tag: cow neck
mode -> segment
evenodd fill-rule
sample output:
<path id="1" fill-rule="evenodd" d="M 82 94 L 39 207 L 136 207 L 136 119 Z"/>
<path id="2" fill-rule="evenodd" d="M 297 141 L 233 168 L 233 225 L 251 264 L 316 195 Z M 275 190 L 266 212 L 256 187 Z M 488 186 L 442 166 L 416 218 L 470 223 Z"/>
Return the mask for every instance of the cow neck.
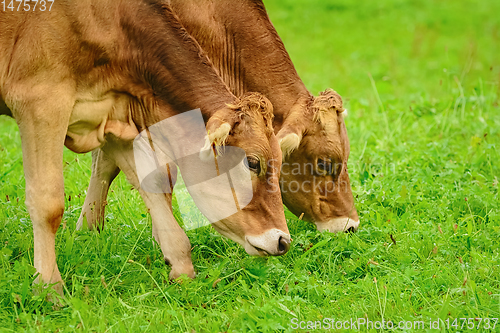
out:
<path id="1" fill-rule="evenodd" d="M 134 81 L 138 80 L 140 89 L 144 89 L 144 93 L 135 90 L 133 95 L 138 96 L 141 101 L 148 108 L 137 108 L 144 113 L 139 117 L 146 128 L 157 122 L 169 117 L 173 114 L 200 108 L 207 119 L 218 110 L 235 101 L 235 97 L 217 74 L 209 59 L 205 55 L 198 45 L 179 23 L 169 7 L 158 4 L 147 4 L 149 11 L 138 10 L 122 17 L 121 26 L 128 44 L 128 54 L 132 55 L 128 60 L 128 67 L 133 68 Z M 137 90 L 137 85 L 135 81 L 133 89 Z M 154 115 L 147 115 L 154 109 Z"/>
<path id="2" fill-rule="evenodd" d="M 282 42 L 270 20 L 261 2 L 255 2 L 227 0 L 214 3 L 212 8 L 204 2 L 196 0 L 171 0 L 172 5 L 175 12 L 186 29 L 197 41 L 206 52 L 226 84 L 237 97 L 248 91 L 254 91 L 262 93 L 272 102 L 274 109 L 274 125 L 275 131 L 279 130 L 283 122 L 288 116 L 293 106 L 297 104 L 306 104 L 312 97 L 297 73 L 295 68 Z M 193 10 L 193 6 L 199 6 L 197 13 Z M 208 11 L 210 14 L 198 14 Z"/>

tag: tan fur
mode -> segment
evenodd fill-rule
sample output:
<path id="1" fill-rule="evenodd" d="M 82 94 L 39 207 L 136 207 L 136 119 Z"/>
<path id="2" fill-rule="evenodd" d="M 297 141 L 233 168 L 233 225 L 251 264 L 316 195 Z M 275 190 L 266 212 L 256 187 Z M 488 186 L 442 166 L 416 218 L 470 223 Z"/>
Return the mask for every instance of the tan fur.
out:
<path id="1" fill-rule="evenodd" d="M 324 112 L 337 112 L 337 114 L 344 112 L 343 104 L 342 99 L 338 93 L 331 89 L 328 89 L 323 92 L 321 92 L 319 96 L 315 98 L 311 108 L 314 113 L 313 120 L 319 123 L 325 123 L 324 116 Z"/>
<path id="2" fill-rule="evenodd" d="M 295 133 L 291 133 L 279 140 L 279 142 L 280 146 L 284 160 L 289 157 L 291 153 L 297 149 L 300 145 L 300 144 L 302 137 Z"/>
<path id="3" fill-rule="evenodd" d="M 270 101 L 264 96 L 262 94 L 250 92 L 245 94 L 240 98 L 238 102 L 233 104 L 230 104 L 227 106 L 238 114 L 246 114 L 251 115 L 260 114 L 264 117 L 266 129 L 266 133 L 269 137 L 273 132 L 273 128 L 272 124 L 274 116 L 273 111 L 273 107 Z"/>
<path id="4" fill-rule="evenodd" d="M 344 109 L 344 111 L 339 113 L 338 116 L 340 121 L 342 121 L 346 118 L 348 117 L 348 110 L 346 109 Z"/>
<path id="5" fill-rule="evenodd" d="M 232 128 L 232 127 L 229 123 L 225 122 L 224 122 L 213 132 L 212 133 L 208 133 L 208 138 L 209 144 L 213 144 L 217 146 L 221 146 L 225 145 L 225 143 L 229 135 Z"/>
<path id="6" fill-rule="evenodd" d="M 273 133 L 272 121 L 273 119 L 273 107 L 269 100 L 264 96 L 258 93 L 247 93 L 233 103 L 227 104 L 226 108 L 216 112 L 207 125 L 208 138 L 205 146 L 209 145 L 212 146 L 220 153 L 220 147 L 224 146 L 235 125 L 242 122 L 245 117 L 252 119 L 262 118 L 264 120 L 263 124 L 264 134 L 269 139 Z"/>

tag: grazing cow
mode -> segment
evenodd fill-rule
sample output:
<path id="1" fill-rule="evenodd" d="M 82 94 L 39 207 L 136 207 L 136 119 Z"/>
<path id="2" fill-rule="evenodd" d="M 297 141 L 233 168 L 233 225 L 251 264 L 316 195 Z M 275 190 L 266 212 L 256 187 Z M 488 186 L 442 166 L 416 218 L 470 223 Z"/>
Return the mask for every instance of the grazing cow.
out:
<path id="1" fill-rule="evenodd" d="M 194 37 L 208 55 L 220 75 L 235 95 L 239 96 L 248 91 L 257 91 L 267 96 L 274 105 L 274 126 L 283 154 L 283 163 L 280 181 L 282 198 L 286 206 L 296 215 L 316 224 L 318 229 L 334 232 L 358 229 L 359 218 L 355 208 L 347 168 L 350 147 L 342 112 L 344 111 L 340 95 L 328 89 L 317 97 L 312 96 L 300 79 L 282 42 L 269 19 L 261 0 L 169 0 L 175 13 L 188 32 Z M 108 173 L 96 171 L 92 176 L 87 199 L 80 218 L 80 225 L 85 213 L 90 224 L 102 223 L 104 216 L 103 204 L 108 188 L 97 189 L 95 184 L 110 184 L 118 171 L 115 166 L 107 164 Z"/>
<path id="2" fill-rule="evenodd" d="M 61 277 L 56 263 L 55 238 L 64 210 L 64 190 L 62 165 L 63 145 L 75 152 L 82 153 L 101 147 L 100 156 L 111 161 L 123 170 L 132 184 L 139 189 L 132 143 L 139 133 L 164 120 L 185 111 L 202 108 L 211 144 L 219 144 L 225 139 L 228 144 L 243 148 L 247 154 L 253 190 L 252 201 L 237 213 L 213 225 L 221 232 L 243 245 L 248 253 L 258 255 L 280 255 L 288 251 L 290 239 L 279 193 L 273 193 L 270 189 L 278 184 L 279 173 L 275 169 L 280 167 L 281 150 L 271 127 L 272 116 L 270 103 L 262 95 L 250 94 L 237 99 L 220 78 L 198 45 L 186 32 L 168 6 L 158 0 L 101 0 L 71 1 L 55 1 L 50 11 L 0 11 L 0 113 L 12 116 L 17 122 L 21 135 L 26 186 L 26 203 L 33 223 L 34 239 L 34 264 L 43 283 L 56 283 L 56 289 L 62 293 Z M 184 274 L 194 277 L 189 240 L 172 215 L 169 194 L 149 194 L 144 197 L 148 206 L 159 205 L 170 214 L 157 221 L 162 224 L 153 226 L 166 260 L 172 265 L 171 278 Z"/>

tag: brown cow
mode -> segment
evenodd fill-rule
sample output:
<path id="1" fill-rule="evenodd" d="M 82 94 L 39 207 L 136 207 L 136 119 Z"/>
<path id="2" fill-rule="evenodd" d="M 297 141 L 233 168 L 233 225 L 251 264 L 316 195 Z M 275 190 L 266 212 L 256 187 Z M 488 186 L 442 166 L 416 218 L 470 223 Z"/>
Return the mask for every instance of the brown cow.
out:
<path id="1" fill-rule="evenodd" d="M 318 229 L 333 232 L 358 229 L 359 219 L 354 203 L 347 168 L 350 146 L 342 114 L 344 110 L 340 96 L 331 89 L 314 98 L 300 79 L 281 40 L 268 17 L 261 0 L 169 0 L 175 13 L 188 32 L 195 38 L 208 55 L 223 79 L 237 97 L 247 91 L 257 91 L 267 96 L 274 105 L 274 129 L 280 142 L 284 160 L 281 172 L 280 184 L 284 204 L 297 216 L 303 215 L 304 219 L 315 223 Z M 97 170 L 93 173 L 86 201 L 79 222 L 80 226 L 85 214 L 91 226 L 104 220 L 104 208 L 102 204 L 107 194 L 107 188 L 119 170 L 108 163 L 105 168 L 107 172 Z M 95 184 L 108 184 L 101 189 Z"/>
<path id="2" fill-rule="evenodd" d="M 1 113 L 13 116 L 20 128 L 26 183 L 26 203 L 33 223 L 34 237 L 34 265 L 44 283 L 56 283 L 61 281 L 55 255 L 55 235 L 64 212 L 64 189 L 62 167 L 63 145 L 80 154 L 102 146 L 102 152 L 122 169 L 134 186 L 139 187 L 132 149 L 132 141 L 140 132 L 161 121 L 183 111 L 202 108 L 211 142 L 216 143 L 227 137 L 227 143 L 242 147 L 248 156 L 254 193 L 252 201 L 245 208 L 216 225 L 222 232 L 243 245 L 250 254 L 284 254 L 289 246 L 290 238 L 283 213 L 280 195 L 269 190 L 278 183 L 280 163 L 273 163 L 281 155 L 277 139 L 272 132 L 269 102 L 263 96 L 251 94 L 238 99 L 229 91 L 197 44 L 186 32 L 168 7 L 160 1 L 149 0 L 133 1 L 90 0 L 86 1 L 56 1 L 50 11 L 0 12 L 0 96 Z M 146 196 L 150 204 L 161 201 L 170 214 L 156 230 L 165 257 L 172 265 L 171 278 L 184 273 L 194 277 L 189 241 L 171 214 L 168 194 L 150 195 Z M 253 170 L 251 162 L 255 160 L 265 166 L 272 163 L 268 168 Z M 62 292 L 62 284 L 56 284 L 57 291 Z"/>

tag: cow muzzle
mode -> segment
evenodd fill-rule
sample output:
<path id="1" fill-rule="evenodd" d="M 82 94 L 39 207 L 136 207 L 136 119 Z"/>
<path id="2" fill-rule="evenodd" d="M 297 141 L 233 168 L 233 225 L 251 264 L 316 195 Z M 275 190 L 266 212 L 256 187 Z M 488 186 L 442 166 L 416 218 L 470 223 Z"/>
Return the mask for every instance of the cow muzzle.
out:
<path id="1" fill-rule="evenodd" d="M 360 221 L 353 220 L 347 217 L 341 217 L 337 218 L 334 218 L 326 222 L 315 222 L 318 231 L 325 231 L 334 233 L 341 232 L 352 232 L 356 231 L 359 227 Z"/>
<path id="2" fill-rule="evenodd" d="M 245 242 L 244 247 L 246 251 L 249 255 L 264 256 L 277 256 L 284 255 L 288 251 L 290 247 L 291 239 L 290 235 L 280 230 L 276 229 L 272 229 L 259 236 L 245 236 Z"/>

